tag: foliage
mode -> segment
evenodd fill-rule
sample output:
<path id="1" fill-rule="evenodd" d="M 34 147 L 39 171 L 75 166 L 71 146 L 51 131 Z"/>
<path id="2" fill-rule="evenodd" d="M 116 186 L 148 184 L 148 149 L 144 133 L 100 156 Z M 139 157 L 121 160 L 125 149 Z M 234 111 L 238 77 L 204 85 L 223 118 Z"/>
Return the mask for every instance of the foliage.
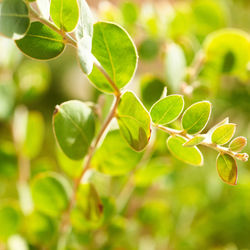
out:
<path id="1" fill-rule="evenodd" d="M 0 207 L 0 248 L 17 249 L 142 249 L 152 245 L 149 249 L 216 249 L 218 243 L 224 247 L 229 237 L 236 246 L 250 248 L 249 242 L 239 241 L 229 233 L 219 238 L 217 231 L 203 231 L 211 218 L 224 226 L 220 215 L 225 207 L 226 216 L 248 205 L 237 203 L 231 206 L 229 201 L 222 208 L 218 196 L 224 197 L 223 188 L 240 200 L 244 192 L 238 196 L 225 184 L 236 185 L 238 177 L 237 160 L 247 162 L 249 154 L 240 152 L 247 146 L 247 138 L 240 136 L 234 137 L 237 125 L 226 118 L 209 129 L 207 127 L 213 114 L 219 121 L 219 113 L 233 107 L 244 115 L 250 109 L 239 103 L 249 99 L 249 86 L 250 38 L 248 33 L 240 29 L 227 27 L 228 14 L 222 1 L 194 1 L 163 5 L 162 9 L 152 8 L 151 4 L 139 6 L 131 1 L 123 2 L 120 9 L 109 4 L 99 10 L 98 16 L 106 21 L 94 22 L 93 11 L 84 0 L 39 0 L 35 1 L 21 0 L 3 0 L 0 4 L 0 33 L 15 42 L 16 48 L 0 42 L 0 48 L 7 53 L 0 58 L 0 116 L 3 126 L 3 138 L 0 144 L 0 196 L 5 198 Z M 64 71 L 77 61 L 83 74 L 88 78 L 94 87 L 92 101 L 68 100 L 72 99 L 67 88 L 67 97 L 60 97 L 61 86 L 56 83 L 60 79 L 73 86 L 74 77 L 64 78 Z M 58 58 L 49 62 L 32 62 L 19 56 L 16 47 L 29 58 L 45 61 Z M 129 90 L 138 78 L 141 73 L 140 97 L 135 89 Z M 52 130 L 48 123 L 51 119 L 52 107 L 57 102 L 52 118 L 52 124 L 57 146 L 51 138 Z M 217 169 L 218 175 L 223 182 L 217 182 L 217 178 L 206 169 L 214 165 Z M 201 216 L 203 210 L 209 210 L 211 205 L 214 215 Z M 206 148 L 214 149 L 218 155 L 216 160 Z M 205 244 L 197 235 L 202 234 L 209 239 Z M 193 222 L 194 234 L 185 233 Z M 240 183 L 247 189 L 243 171 Z M 242 211 L 243 220 L 250 221 L 250 216 Z M 238 122 L 241 132 L 245 133 L 243 124 Z M 193 169 L 187 165 L 207 167 Z M 235 214 L 233 219 L 238 220 L 241 215 Z M 55 85 L 48 86 L 51 78 Z M 75 93 L 82 92 L 78 86 Z M 185 223 L 180 216 L 186 216 Z M 201 209 L 198 214 L 196 206 Z M 184 232 L 178 230 L 179 225 Z M 197 189 L 196 184 L 203 188 Z M 152 72 L 148 73 L 148 66 Z"/>

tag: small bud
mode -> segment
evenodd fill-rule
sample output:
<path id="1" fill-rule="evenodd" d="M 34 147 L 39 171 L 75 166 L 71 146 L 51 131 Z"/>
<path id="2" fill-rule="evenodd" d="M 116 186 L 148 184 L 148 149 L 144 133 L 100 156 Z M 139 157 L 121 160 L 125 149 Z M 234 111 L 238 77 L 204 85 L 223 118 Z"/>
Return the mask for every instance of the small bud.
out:
<path id="1" fill-rule="evenodd" d="M 236 158 L 239 158 L 237 159 L 244 161 L 242 162 L 247 162 L 249 157 L 250 156 L 246 153 L 238 153 L 234 156 L 236 156 Z"/>

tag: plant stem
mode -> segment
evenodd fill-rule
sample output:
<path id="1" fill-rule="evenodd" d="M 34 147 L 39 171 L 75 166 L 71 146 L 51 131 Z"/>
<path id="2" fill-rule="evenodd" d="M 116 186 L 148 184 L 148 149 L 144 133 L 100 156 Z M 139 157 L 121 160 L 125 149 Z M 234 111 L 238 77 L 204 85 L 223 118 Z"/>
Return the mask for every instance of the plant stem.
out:
<path id="1" fill-rule="evenodd" d="M 202 142 L 198 145 L 202 145 L 213 149 L 217 151 L 222 154 L 227 154 L 233 157 L 233 158 L 237 158 L 239 160 L 243 161 L 247 161 L 248 159 L 248 155 L 244 153 L 239 153 L 231 151 L 229 148 L 223 147 L 214 143 L 208 142 Z M 184 137 L 189 140 L 193 138 L 194 138 L 194 136 L 187 134 L 183 131 L 173 129 L 160 125 L 153 124 L 155 127 L 173 136 L 180 135 Z"/>

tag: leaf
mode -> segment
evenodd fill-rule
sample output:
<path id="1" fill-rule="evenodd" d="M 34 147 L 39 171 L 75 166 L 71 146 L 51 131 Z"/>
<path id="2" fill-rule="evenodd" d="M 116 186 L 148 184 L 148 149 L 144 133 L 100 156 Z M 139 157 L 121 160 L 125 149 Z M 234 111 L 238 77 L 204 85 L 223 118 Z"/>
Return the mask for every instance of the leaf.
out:
<path id="1" fill-rule="evenodd" d="M 45 25 L 39 22 L 33 22 L 30 27 L 30 28 L 25 37 L 20 40 L 17 40 L 16 43 L 17 47 L 26 55 L 33 58 L 42 60 L 46 60 L 51 59 L 56 57 L 62 53 L 65 47 L 63 39 L 60 35 Z"/>
<path id="2" fill-rule="evenodd" d="M 30 25 L 29 13 L 27 5 L 21 0 L 4 0 L 0 5 L 0 33 L 7 37 L 15 40 L 19 39 L 23 37 L 27 31 Z"/>
<path id="3" fill-rule="evenodd" d="M 77 192 L 76 201 L 76 205 L 73 209 L 70 216 L 71 222 L 74 228 L 78 231 L 85 231 L 88 229 L 94 229 L 101 225 L 103 217 L 103 206 L 100 198 L 96 190 L 92 184 L 88 183 L 85 183 L 80 185 Z"/>
<path id="4" fill-rule="evenodd" d="M 207 101 L 201 101 L 203 102 L 198 102 L 190 106 L 184 113 L 182 119 L 182 126 L 185 131 L 190 134 L 196 134 L 200 132 L 204 129 L 208 122 L 210 117 L 211 111 L 211 103 Z"/>
<path id="5" fill-rule="evenodd" d="M 247 139 L 245 137 L 241 136 L 239 137 L 238 137 L 231 141 L 229 145 L 229 148 L 231 151 L 238 152 L 242 151 L 243 149 L 247 144 Z"/>
<path id="6" fill-rule="evenodd" d="M 217 170 L 219 175 L 222 180 L 228 184 L 232 185 L 236 185 L 237 183 L 237 165 L 235 159 L 229 155 L 225 154 L 219 154 L 217 158 Z"/>
<path id="7" fill-rule="evenodd" d="M 57 26 L 58 27 L 62 30 L 69 32 L 73 31 L 76 26 L 78 22 L 79 16 L 79 8 L 77 0 L 51 0 L 50 10 L 50 14 L 53 21 Z"/>
<path id="8" fill-rule="evenodd" d="M 129 146 L 126 142 L 121 136 L 119 130 L 113 130 L 108 133 L 99 149 L 96 152 L 93 158 L 92 162 L 92 166 L 96 168 L 103 173 L 115 176 L 124 175 L 128 173 L 135 168 L 141 159 L 143 154 L 136 152 L 132 149 Z"/>
<path id="9" fill-rule="evenodd" d="M 176 136 L 170 136 L 167 141 L 167 145 L 169 150 L 173 156 L 182 161 L 188 164 L 196 166 L 202 166 L 203 164 L 203 156 L 198 148 L 194 146 L 195 147 L 185 147 L 182 145 L 188 141 L 186 138 L 178 135 Z"/>
<path id="10" fill-rule="evenodd" d="M 93 24 L 94 22 L 91 11 L 86 1 L 84 0 L 79 0 L 80 16 L 76 31 L 76 34 L 77 40 L 81 40 L 82 38 L 86 36 L 91 37 L 93 36 Z"/>
<path id="11" fill-rule="evenodd" d="M 226 118 L 214 126 L 208 131 L 207 135 L 210 135 L 211 136 L 215 129 L 221 126 L 222 125 L 228 124 L 229 123 L 229 119 L 227 116 Z"/>
<path id="12" fill-rule="evenodd" d="M 50 1 L 48 0 L 36 0 L 37 5 L 42 15 L 45 19 L 49 19 L 50 15 Z"/>
<path id="13" fill-rule="evenodd" d="M 221 126 L 215 129 L 211 137 L 211 141 L 216 144 L 221 145 L 225 144 L 230 141 L 233 136 L 234 136 L 236 128 L 236 124 L 229 123 Z"/>
<path id="14" fill-rule="evenodd" d="M 151 109 L 150 113 L 152 120 L 155 124 L 158 124 L 163 125 L 168 124 L 174 121 L 179 117 L 183 110 L 184 106 L 184 101 L 183 96 L 179 95 L 171 95 L 161 99 L 155 103 Z"/>
<path id="15" fill-rule="evenodd" d="M 26 133 L 24 142 L 23 146 L 23 150 L 22 150 L 24 155 L 31 159 L 35 157 L 40 153 L 44 137 L 45 124 L 44 123 L 43 116 L 38 112 L 33 111 L 28 114 L 28 116 L 26 128 Z"/>
<path id="16" fill-rule="evenodd" d="M 69 196 L 66 184 L 68 184 L 62 176 L 55 173 L 47 172 L 39 175 L 32 180 L 31 186 L 31 190 L 34 203 L 36 209 L 41 212 L 45 214 L 54 217 L 58 217 L 61 213 L 67 209 L 69 201 Z"/>
<path id="17" fill-rule="evenodd" d="M 150 61 L 154 60 L 158 55 L 160 50 L 160 46 L 159 42 L 156 39 L 148 38 L 143 41 L 142 42 L 139 46 L 138 50 L 139 56 L 141 60 Z"/>
<path id="18" fill-rule="evenodd" d="M 151 121 L 150 117 L 148 113 L 138 98 L 130 91 L 126 91 L 122 96 L 118 107 L 117 114 L 117 118 L 121 133 L 124 138 L 128 143 L 134 150 L 139 151 L 143 150 L 147 145 L 151 135 L 151 130 L 150 125 Z"/>
<path id="19" fill-rule="evenodd" d="M 128 34 L 124 29 L 117 25 L 112 23 L 104 22 L 99 22 L 94 25 L 94 30 L 92 46 L 92 53 L 115 84 L 119 89 L 122 88 L 130 81 L 134 74 L 137 66 L 137 53 L 136 48 L 133 42 Z M 89 78 L 96 87 L 101 91 L 106 92 L 113 93 L 114 89 L 106 78 L 102 74 L 95 65 L 92 72 L 89 76 Z"/>
<path id="20" fill-rule="evenodd" d="M 72 101 L 65 102 L 60 105 L 56 107 L 53 117 L 54 132 L 57 140 L 63 152 L 70 158 L 74 160 L 78 160 L 84 157 L 87 153 L 95 134 L 95 122 L 94 115 L 91 109 L 84 103 L 79 101 L 74 100 Z"/>
<path id="21" fill-rule="evenodd" d="M 206 139 L 206 136 L 204 135 L 198 135 L 194 136 L 194 137 L 183 144 L 184 147 L 190 147 L 198 145 Z"/>
<path id="22" fill-rule="evenodd" d="M 0 226 L 1 224 L 0 231 L 0 240 L 5 240 L 10 236 L 16 233 L 17 233 L 20 223 L 21 217 L 20 219 L 20 214 L 16 208 L 16 207 L 11 204 L 1 204 L 0 209 Z"/>
<path id="23" fill-rule="evenodd" d="M 123 19 L 126 24 L 131 25 L 135 24 L 139 16 L 139 9 L 137 5 L 132 1 L 125 1 L 127 2 L 123 2 L 121 7 L 121 11 Z"/>
<path id="24" fill-rule="evenodd" d="M 184 53 L 182 49 L 179 45 L 172 43 L 167 48 L 166 56 L 165 61 L 165 70 L 166 74 L 167 82 L 171 87 L 174 92 L 178 91 L 183 80 L 185 75 L 186 67 L 186 61 Z"/>

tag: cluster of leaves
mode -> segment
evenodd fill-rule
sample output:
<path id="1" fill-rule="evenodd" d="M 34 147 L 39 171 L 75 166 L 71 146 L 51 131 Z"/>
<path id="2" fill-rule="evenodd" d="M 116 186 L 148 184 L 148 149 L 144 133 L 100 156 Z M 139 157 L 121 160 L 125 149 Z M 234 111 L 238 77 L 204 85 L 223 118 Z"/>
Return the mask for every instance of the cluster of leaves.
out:
<path id="1" fill-rule="evenodd" d="M 31 232 L 25 232 L 32 243 L 39 244 L 46 237 L 54 237 L 51 232 L 55 226 L 53 219 L 59 221 L 59 230 L 64 234 L 65 228 L 71 224 L 75 234 L 98 228 L 106 223 L 112 215 L 114 208 L 112 197 L 107 196 L 104 188 L 108 188 L 109 179 L 104 175 L 121 176 L 130 173 L 140 161 L 149 142 L 154 128 L 160 129 L 170 135 L 167 139 L 166 143 L 172 155 L 185 163 L 197 166 L 203 165 L 203 156 L 197 146 L 201 145 L 212 148 L 219 152 L 217 159 L 217 168 L 219 175 L 224 182 L 235 185 L 237 181 L 237 170 L 236 159 L 247 161 L 248 155 L 241 152 L 248 141 L 243 137 L 237 137 L 231 141 L 235 133 L 236 125 L 229 122 L 228 117 L 204 134 L 203 132 L 211 116 L 211 102 L 201 101 L 193 104 L 187 108 L 179 120 L 184 108 L 184 97 L 180 95 L 166 95 L 160 86 L 157 96 L 144 105 L 134 92 L 124 89 L 134 76 L 137 66 L 138 57 L 136 48 L 128 33 L 118 24 L 107 22 L 98 22 L 94 24 L 90 9 L 85 1 L 69 0 L 37 0 L 36 3 L 39 13 L 32 7 L 31 1 L 13 0 L 4 0 L 0 6 L 0 33 L 5 36 L 14 40 L 18 48 L 29 57 L 40 60 L 47 60 L 55 58 L 63 52 L 67 44 L 76 48 L 78 61 L 82 70 L 99 91 L 114 95 L 114 102 L 106 121 L 100 129 L 95 112 L 88 104 L 80 101 L 68 101 L 56 106 L 53 117 L 53 128 L 58 144 L 65 155 L 62 161 L 66 171 L 75 181 L 73 189 L 62 175 L 52 172 L 47 172 L 35 175 L 28 187 L 25 176 L 20 179 L 20 204 L 27 215 L 27 224 L 31 221 Z M 212 35 L 205 41 L 204 50 L 207 65 L 201 75 L 214 75 L 219 70 L 246 79 L 246 71 L 245 66 L 248 62 L 250 54 L 248 36 L 236 30 L 223 30 Z M 37 124 L 43 124 L 39 115 L 20 111 L 17 115 L 16 123 L 25 118 L 23 122 L 26 132 L 20 131 L 16 124 L 13 129 L 17 152 L 21 155 L 17 160 L 21 163 L 25 157 L 32 159 L 38 154 L 41 143 L 37 135 L 29 134 Z M 168 81 L 173 90 L 179 91 L 183 80 L 191 81 L 194 73 L 186 72 L 186 62 L 182 48 L 176 44 L 170 44 L 167 49 L 166 64 Z M 19 209 L 14 205 L 7 204 L 0 207 L 0 220 L 6 228 L 0 232 L 0 237 L 4 240 L 17 231 L 21 218 Z M 146 60 L 153 55 L 146 55 L 155 44 L 148 40 L 139 47 L 139 52 Z M 122 10 L 128 27 L 136 21 L 136 9 L 133 17 L 126 15 L 134 5 L 124 5 Z M 113 118 L 116 119 L 115 129 L 111 130 L 104 136 Z M 233 45 L 237 43 L 248 52 L 244 55 Z M 30 204 L 21 198 L 31 191 Z M 153 168 L 150 173 L 152 179 L 165 170 L 161 169 L 156 174 Z M 144 93 L 149 83 L 154 85 L 157 79 L 149 79 L 145 84 Z M 43 127 L 37 127 L 37 134 L 43 133 Z M 223 60 L 218 60 L 214 55 L 220 54 Z M 66 243 L 56 239 L 63 248 Z M 43 228 L 37 228 L 36 219 Z M 136 177 L 140 183 L 140 173 Z M 145 215 L 142 210 L 141 221 Z M 89 170 L 90 167 L 101 171 Z M 120 221 L 114 227 L 119 228 Z M 224 45 L 225 40 L 231 42 Z M 95 183 L 102 183 L 99 187 Z M 153 49 L 153 53 L 159 50 Z M 229 146 L 223 146 L 230 142 Z M 33 212 L 32 202 L 35 208 Z"/>

